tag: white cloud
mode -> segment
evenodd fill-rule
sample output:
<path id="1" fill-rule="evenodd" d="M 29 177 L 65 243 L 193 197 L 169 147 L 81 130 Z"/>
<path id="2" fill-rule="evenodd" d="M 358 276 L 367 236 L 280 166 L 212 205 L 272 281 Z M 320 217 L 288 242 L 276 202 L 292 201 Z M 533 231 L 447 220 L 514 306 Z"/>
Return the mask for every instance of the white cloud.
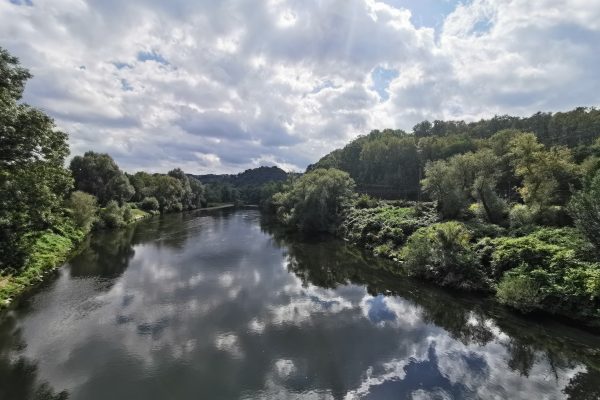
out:
<path id="1" fill-rule="evenodd" d="M 191 172 L 231 172 L 263 164 L 277 164 L 289 169 L 302 169 L 325 153 L 374 128 L 410 128 L 422 119 L 454 118 L 475 119 L 501 113 L 525 115 L 538 111 L 564 110 L 582 105 L 599 105 L 600 80 L 595 72 L 600 52 L 600 4 L 581 0 L 475 0 L 459 4 L 437 29 L 413 25 L 411 11 L 373 0 L 299 1 L 158 1 L 38 0 L 32 6 L 0 1 L 0 45 L 17 55 L 36 77 L 27 86 L 25 101 L 46 110 L 70 136 L 73 154 L 92 149 L 111 153 L 124 168 L 162 171 L 179 166 Z M 388 86 L 389 100 L 381 99 L 373 88 L 372 71 L 380 66 L 399 72 Z"/>

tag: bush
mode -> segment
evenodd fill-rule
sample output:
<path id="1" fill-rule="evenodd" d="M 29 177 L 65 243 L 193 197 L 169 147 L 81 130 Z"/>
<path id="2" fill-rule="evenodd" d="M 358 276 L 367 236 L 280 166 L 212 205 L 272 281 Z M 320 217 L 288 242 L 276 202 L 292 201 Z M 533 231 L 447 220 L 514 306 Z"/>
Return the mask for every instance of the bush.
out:
<path id="1" fill-rule="evenodd" d="M 374 208 L 362 209 L 355 208 L 348 210 L 340 230 L 340 235 L 352 243 L 371 249 L 384 245 L 390 247 L 390 251 L 377 251 L 378 254 L 384 255 L 389 254 L 404 243 L 407 237 L 420 228 L 438 221 L 437 213 L 433 205 L 429 204 L 428 206 L 423 205 L 419 208 L 413 207 L 400 207 L 385 205 Z"/>
<path id="2" fill-rule="evenodd" d="M 123 217 L 123 210 L 119 206 L 117 202 L 112 200 L 107 203 L 106 207 L 101 210 L 100 215 L 100 227 L 113 228 L 117 228 L 125 225 L 125 221 Z"/>
<path id="3" fill-rule="evenodd" d="M 139 205 L 140 208 L 145 211 L 151 212 L 158 211 L 160 206 L 158 200 L 154 197 L 145 197 Z"/>
<path id="4" fill-rule="evenodd" d="M 67 206 L 70 211 L 70 214 L 76 226 L 88 233 L 91 227 L 97 219 L 97 199 L 93 195 L 80 191 L 74 191 L 67 202 Z"/>
<path id="5" fill-rule="evenodd" d="M 355 205 L 356 208 L 361 209 L 370 208 L 374 208 L 378 206 L 379 204 L 378 200 L 373 198 L 367 194 L 363 194 L 358 197 L 358 198 Z"/>
<path id="6" fill-rule="evenodd" d="M 514 230 L 532 229 L 535 222 L 535 214 L 528 206 L 521 204 L 515 204 L 510 211 L 509 216 L 510 228 Z"/>
<path id="7" fill-rule="evenodd" d="M 131 207 L 127 203 L 122 206 L 122 213 L 123 219 L 125 223 L 128 223 L 132 221 L 134 216 Z"/>
<path id="8" fill-rule="evenodd" d="M 491 248 L 495 247 L 490 258 L 492 274 L 499 282 L 497 290 L 498 301 L 526 312 L 536 309 L 580 319 L 600 317 L 600 264 L 594 261 L 595 257 L 591 245 L 573 228 L 542 228 L 526 236 L 517 238 L 502 238 L 492 239 Z M 482 254 L 491 247 L 481 246 Z"/>
<path id="9" fill-rule="evenodd" d="M 539 307 L 542 297 L 540 290 L 540 285 L 532 278 L 525 274 L 519 273 L 521 271 L 513 270 L 506 274 L 500 282 L 497 288 L 496 297 L 500 303 L 504 304 L 525 312 L 531 311 Z"/>
<path id="10" fill-rule="evenodd" d="M 487 279 L 477 265 L 475 253 L 470 243 L 471 234 L 463 224 L 453 221 L 421 228 L 411 235 L 401 253 L 401 257 L 404 262 L 404 266 L 409 274 L 433 281 L 443 286 L 472 290 L 482 290 L 488 287 Z"/>

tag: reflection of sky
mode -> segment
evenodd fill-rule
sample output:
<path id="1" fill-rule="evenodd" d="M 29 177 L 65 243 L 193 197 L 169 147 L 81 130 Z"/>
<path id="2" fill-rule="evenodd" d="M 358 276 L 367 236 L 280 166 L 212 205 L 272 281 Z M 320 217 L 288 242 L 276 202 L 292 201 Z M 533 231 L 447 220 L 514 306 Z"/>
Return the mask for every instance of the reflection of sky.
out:
<path id="1" fill-rule="evenodd" d="M 493 340 L 484 345 L 456 341 L 445 330 L 423 319 L 423 309 L 402 297 L 371 296 L 363 286 L 349 285 L 328 289 L 306 284 L 286 270 L 288 252 L 275 246 L 270 236 L 259 229 L 257 213 L 242 211 L 223 218 L 207 216 L 157 228 L 157 237 L 134 237 L 135 246 L 127 267 L 118 277 L 76 273 L 79 268 L 90 270 L 90 258 L 72 261 L 72 267 L 63 269 L 59 278 L 32 300 L 32 310 L 18 321 L 27 346 L 22 353 L 38 363 L 40 376 L 58 390 L 69 389 L 72 399 L 121 398 L 305 398 L 454 398 L 465 397 L 530 399 L 533 393 L 556 399 L 571 377 L 585 368 L 577 365 L 552 367 L 550 360 L 538 355 L 527 377 L 507 367 L 509 337 L 498 329 L 490 319 L 469 317 L 468 325 L 482 324 L 492 332 Z"/>

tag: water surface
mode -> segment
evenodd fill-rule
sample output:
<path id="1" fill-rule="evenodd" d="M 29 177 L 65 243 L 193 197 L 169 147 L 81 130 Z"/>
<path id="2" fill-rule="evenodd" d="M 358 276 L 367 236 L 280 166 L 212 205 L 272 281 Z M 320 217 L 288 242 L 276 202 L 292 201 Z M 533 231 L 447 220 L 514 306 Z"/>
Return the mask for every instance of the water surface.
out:
<path id="1" fill-rule="evenodd" d="M 550 320 L 530 321 L 489 302 L 450 293 L 386 274 L 384 264 L 335 239 L 307 240 L 286 236 L 252 210 L 174 214 L 147 220 L 123 230 L 95 235 L 69 264 L 15 309 L 0 315 L 0 399 L 387 399 L 600 399 L 600 337 Z"/>

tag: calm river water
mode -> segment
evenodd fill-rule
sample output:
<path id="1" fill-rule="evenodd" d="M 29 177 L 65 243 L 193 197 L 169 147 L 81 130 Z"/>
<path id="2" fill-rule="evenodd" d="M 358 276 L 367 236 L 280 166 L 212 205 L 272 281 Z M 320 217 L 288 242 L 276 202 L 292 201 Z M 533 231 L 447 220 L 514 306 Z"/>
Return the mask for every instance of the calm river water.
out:
<path id="1" fill-rule="evenodd" d="M 123 230 L 95 235 L 76 257 L 17 307 L 0 315 L 0 399 L 130 399 L 600 399 L 600 337 L 547 320 L 530 321 L 491 303 L 439 290 L 406 279 L 390 277 L 383 269 L 384 261 L 373 259 L 335 239 L 306 240 L 285 236 L 253 210 L 179 213 L 147 220 Z"/>

